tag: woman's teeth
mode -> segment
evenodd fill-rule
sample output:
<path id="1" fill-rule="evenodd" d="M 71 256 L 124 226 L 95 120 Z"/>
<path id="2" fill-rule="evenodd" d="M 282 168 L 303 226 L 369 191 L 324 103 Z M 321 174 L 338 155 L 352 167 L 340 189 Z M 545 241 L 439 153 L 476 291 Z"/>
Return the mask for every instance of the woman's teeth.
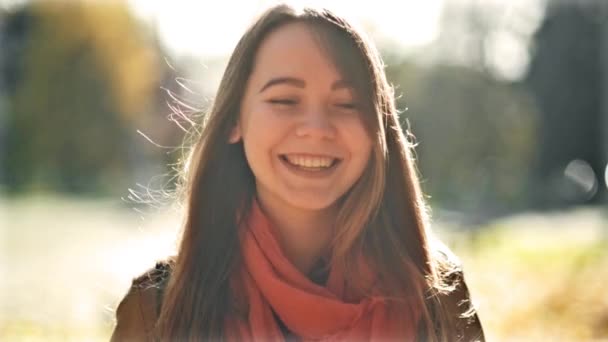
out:
<path id="1" fill-rule="evenodd" d="M 286 155 L 285 158 L 290 164 L 304 168 L 311 169 L 322 169 L 330 167 L 334 164 L 335 158 L 327 157 L 297 156 L 299 155 Z"/>

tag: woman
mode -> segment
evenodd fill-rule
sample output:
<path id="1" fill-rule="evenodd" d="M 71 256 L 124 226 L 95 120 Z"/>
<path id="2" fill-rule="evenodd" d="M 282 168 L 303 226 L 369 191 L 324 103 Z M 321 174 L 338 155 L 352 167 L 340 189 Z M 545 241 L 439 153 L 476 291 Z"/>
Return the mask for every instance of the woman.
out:
<path id="1" fill-rule="evenodd" d="M 117 309 L 117 324 L 112 341 L 286 340 L 461 341 L 484 340 L 481 325 L 469 301 L 469 294 L 456 258 L 430 236 L 425 206 L 416 175 L 411 146 L 400 128 L 391 87 L 387 83 L 380 58 L 371 44 L 342 19 L 327 11 L 306 10 L 299 12 L 283 4 L 267 11 L 242 37 L 231 56 L 211 110 L 202 126 L 201 136 L 191 152 L 184 188 L 188 214 L 177 256 L 136 279 Z"/>

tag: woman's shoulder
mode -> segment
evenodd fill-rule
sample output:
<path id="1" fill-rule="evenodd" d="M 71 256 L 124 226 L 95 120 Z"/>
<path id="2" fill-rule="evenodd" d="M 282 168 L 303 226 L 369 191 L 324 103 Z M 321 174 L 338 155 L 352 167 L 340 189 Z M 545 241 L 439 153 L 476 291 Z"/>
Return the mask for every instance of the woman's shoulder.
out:
<path id="1" fill-rule="evenodd" d="M 156 289 L 164 288 L 166 282 L 169 278 L 174 265 L 174 260 L 171 258 L 165 260 L 157 261 L 154 267 L 151 268 L 142 274 L 133 279 L 132 284 L 132 288 L 139 290 L 146 290 L 152 288 L 158 288 Z"/>
<path id="2" fill-rule="evenodd" d="M 158 261 L 155 266 L 151 268 L 142 274 L 134 278 L 127 293 L 120 302 L 116 310 L 116 325 L 111 338 L 111 342 L 128 341 L 149 341 L 153 339 L 153 331 L 161 307 L 164 290 L 169 279 L 173 265 L 173 260 L 169 259 L 162 261 Z"/>
<path id="3" fill-rule="evenodd" d="M 430 253 L 437 272 L 441 279 L 446 293 L 450 293 L 459 288 L 466 285 L 464 277 L 464 273 L 463 264 L 461 260 L 448 246 L 438 239 L 433 239 L 430 243 Z"/>
<path id="4" fill-rule="evenodd" d="M 435 241 L 432 245 L 433 250 L 432 253 L 442 279 L 442 288 L 438 292 L 438 298 L 447 315 L 453 320 L 459 336 L 459 341 L 484 341 L 483 329 L 469 290 L 466 280 L 462 262 L 446 245 L 439 241 Z"/>

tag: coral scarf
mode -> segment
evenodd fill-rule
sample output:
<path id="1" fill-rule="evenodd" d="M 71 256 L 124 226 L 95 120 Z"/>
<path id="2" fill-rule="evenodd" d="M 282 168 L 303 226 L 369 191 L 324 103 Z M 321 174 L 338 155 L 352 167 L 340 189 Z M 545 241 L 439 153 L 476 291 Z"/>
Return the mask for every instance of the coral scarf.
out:
<path id="1" fill-rule="evenodd" d="M 347 288 L 342 272 L 336 267 L 332 266 L 325 286 L 317 285 L 295 267 L 284 255 L 272 227 L 255 201 L 251 212 L 242 233 L 241 246 L 244 263 L 239 279 L 241 293 L 246 299 L 248 309 L 241 316 L 230 319 L 227 323 L 228 340 L 251 341 L 284 341 L 285 337 L 276 318 L 282 321 L 289 332 L 302 340 L 349 341 L 414 341 L 418 317 L 408 310 L 398 313 L 390 311 L 386 301 L 380 297 L 364 297 Z"/>

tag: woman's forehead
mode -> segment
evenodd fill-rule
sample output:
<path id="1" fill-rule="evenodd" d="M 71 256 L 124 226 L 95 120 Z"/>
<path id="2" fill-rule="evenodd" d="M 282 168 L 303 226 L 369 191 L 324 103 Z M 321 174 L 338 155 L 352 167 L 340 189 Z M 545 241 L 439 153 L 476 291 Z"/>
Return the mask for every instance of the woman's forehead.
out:
<path id="1" fill-rule="evenodd" d="M 269 34 L 262 42 L 256 54 L 253 73 L 263 77 L 294 76 L 306 78 L 311 77 L 326 76 L 332 78 L 332 82 L 341 78 L 333 60 L 324 47 L 322 42 L 308 24 L 297 22 L 284 25 Z"/>

